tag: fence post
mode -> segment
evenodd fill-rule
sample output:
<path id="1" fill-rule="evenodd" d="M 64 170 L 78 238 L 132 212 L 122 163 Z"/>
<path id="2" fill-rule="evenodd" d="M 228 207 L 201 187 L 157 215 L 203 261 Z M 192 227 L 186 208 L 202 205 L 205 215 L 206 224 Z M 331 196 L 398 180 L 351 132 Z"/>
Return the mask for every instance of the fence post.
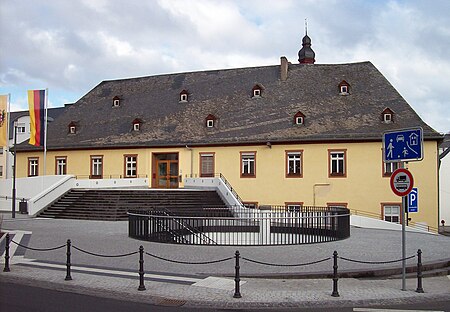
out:
<path id="1" fill-rule="evenodd" d="M 66 275 L 65 280 L 68 281 L 68 280 L 72 280 L 71 273 L 71 241 L 69 238 L 67 241 L 67 249 L 66 253 L 67 257 L 66 264 Z"/>
<path id="2" fill-rule="evenodd" d="M 9 262 L 10 256 L 9 257 L 10 241 L 10 237 L 9 233 L 7 233 L 5 239 L 6 237 L 5 244 L 5 263 L 4 267 L 3 272 L 10 272 Z"/>
<path id="3" fill-rule="evenodd" d="M 417 287 L 416 292 L 419 293 L 424 293 L 424 291 L 422 285 L 422 275 L 423 277 L 422 270 L 422 258 L 421 260 L 422 253 L 421 249 L 418 249 L 417 254 L 418 259 L 417 268 Z"/>
<path id="4" fill-rule="evenodd" d="M 338 271 L 338 266 L 337 261 L 338 255 L 337 251 L 334 251 L 333 256 L 334 261 L 333 268 L 333 287 L 332 296 L 334 297 L 338 297 L 340 296 L 338 290 L 338 274 L 337 269 Z"/>
<path id="5" fill-rule="evenodd" d="M 235 253 L 235 292 L 233 296 L 233 298 L 240 298 L 242 297 L 240 291 L 240 269 L 239 262 L 240 254 L 238 250 Z"/>
<path id="6" fill-rule="evenodd" d="M 138 291 L 142 291 L 146 290 L 144 283 L 144 273 L 145 275 L 144 268 L 144 249 L 142 245 L 139 248 L 139 273 L 140 283 L 138 289 Z"/>

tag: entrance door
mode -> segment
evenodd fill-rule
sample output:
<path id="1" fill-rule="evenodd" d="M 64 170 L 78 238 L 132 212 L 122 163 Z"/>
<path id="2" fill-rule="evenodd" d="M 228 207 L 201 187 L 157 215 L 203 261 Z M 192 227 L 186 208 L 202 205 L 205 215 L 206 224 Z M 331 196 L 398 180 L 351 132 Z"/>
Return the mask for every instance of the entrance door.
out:
<path id="1" fill-rule="evenodd" d="M 178 154 L 160 154 L 155 156 L 156 167 L 154 172 L 156 173 L 156 179 L 154 187 L 161 188 L 178 188 Z"/>

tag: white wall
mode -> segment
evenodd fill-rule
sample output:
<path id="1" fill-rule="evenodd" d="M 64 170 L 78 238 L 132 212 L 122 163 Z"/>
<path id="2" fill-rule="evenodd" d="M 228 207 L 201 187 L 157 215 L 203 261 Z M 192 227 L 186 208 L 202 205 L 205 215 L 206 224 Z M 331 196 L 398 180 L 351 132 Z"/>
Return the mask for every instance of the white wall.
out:
<path id="1" fill-rule="evenodd" d="M 447 154 L 441 161 L 439 176 L 439 193 L 440 201 L 439 205 L 440 209 L 439 216 L 440 214 L 440 220 L 445 220 L 446 228 L 450 228 L 450 154 Z"/>

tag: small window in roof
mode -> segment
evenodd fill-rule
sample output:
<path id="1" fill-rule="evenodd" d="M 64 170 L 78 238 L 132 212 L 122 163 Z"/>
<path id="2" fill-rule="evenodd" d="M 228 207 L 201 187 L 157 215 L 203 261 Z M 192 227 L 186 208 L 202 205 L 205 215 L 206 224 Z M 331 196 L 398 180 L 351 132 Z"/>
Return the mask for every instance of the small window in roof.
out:
<path id="1" fill-rule="evenodd" d="M 206 117 L 205 121 L 206 123 L 206 127 L 211 128 L 213 128 L 215 125 L 216 117 L 214 115 L 210 114 Z"/>
<path id="2" fill-rule="evenodd" d="M 113 99 L 113 107 L 119 107 L 120 105 L 120 98 L 117 96 L 116 95 Z"/>
<path id="3" fill-rule="evenodd" d="M 68 126 L 69 132 L 69 134 L 76 134 L 77 130 L 76 124 L 75 122 L 71 122 Z"/>
<path id="4" fill-rule="evenodd" d="M 349 83 L 348 83 L 344 80 L 340 82 L 338 86 L 339 88 L 339 94 L 342 95 L 349 95 L 350 91 L 350 87 Z"/>
<path id="5" fill-rule="evenodd" d="M 299 111 L 300 112 L 297 112 L 294 116 L 294 124 L 299 125 L 303 125 L 304 123 L 305 115 Z"/>
<path id="6" fill-rule="evenodd" d="M 137 118 L 133 120 L 132 123 L 133 127 L 133 131 L 140 131 L 140 127 L 142 123 L 142 120 L 138 118 Z"/>
<path id="7" fill-rule="evenodd" d="M 180 93 L 179 101 L 182 102 L 188 102 L 188 91 L 186 90 L 182 90 Z"/>
<path id="8" fill-rule="evenodd" d="M 394 113 L 391 109 L 387 108 L 385 109 L 384 109 L 381 115 L 381 118 L 384 123 L 393 123 L 394 121 Z"/>
<path id="9" fill-rule="evenodd" d="M 257 98 L 261 97 L 262 93 L 262 87 L 259 85 L 255 85 L 252 89 L 252 96 L 253 98 Z"/>

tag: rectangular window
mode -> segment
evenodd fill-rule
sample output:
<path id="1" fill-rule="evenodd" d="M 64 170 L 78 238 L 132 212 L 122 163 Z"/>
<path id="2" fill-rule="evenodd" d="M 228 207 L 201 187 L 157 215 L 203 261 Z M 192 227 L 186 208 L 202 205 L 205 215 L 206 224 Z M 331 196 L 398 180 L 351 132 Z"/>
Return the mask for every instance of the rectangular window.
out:
<path id="1" fill-rule="evenodd" d="M 256 202 L 243 202 L 244 207 L 251 209 L 257 209 L 258 207 L 258 203 Z"/>
<path id="2" fill-rule="evenodd" d="M 302 176 L 302 151 L 286 151 L 286 177 L 289 178 L 294 177 L 301 178 Z"/>
<path id="3" fill-rule="evenodd" d="M 0 166 L 0 177 L 4 176 L 3 175 L 3 166 Z"/>
<path id="4" fill-rule="evenodd" d="M 383 161 L 383 176 L 386 177 L 390 177 L 392 174 L 396 169 L 401 168 L 401 164 L 400 162 L 384 163 Z"/>
<path id="5" fill-rule="evenodd" d="M 382 206 L 383 220 L 386 221 L 396 223 L 400 223 L 401 220 L 400 215 L 401 209 L 401 205 L 399 204 L 382 204 Z"/>
<path id="6" fill-rule="evenodd" d="M 137 177 L 137 155 L 124 155 L 125 169 L 125 177 L 129 178 L 133 178 Z"/>
<path id="7" fill-rule="evenodd" d="M 17 123 L 17 133 L 24 133 L 26 132 L 26 128 L 24 123 Z"/>
<path id="8" fill-rule="evenodd" d="M 56 166 L 55 173 L 57 175 L 66 175 L 67 173 L 67 157 L 55 157 L 55 168 Z"/>
<path id="9" fill-rule="evenodd" d="M 91 156 L 91 173 L 90 178 L 99 179 L 101 179 L 103 175 L 103 156 Z"/>
<path id="10" fill-rule="evenodd" d="M 200 177 L 214 177 L 214 153 L 200 153 Z"/>
<path id="11" fill-rule="evenodd" d="M 38 176 L 39 158 L 28 158 L 28 175 L 29 177 Z"/>
<path id="12" fill-rule="evenodd" d="M 256 177 L 256 152 L 241 152 L 241 178 L 244 177 L 248 177 L 252 178 Z"/>
<path id="13" fill-rule="evenodd" d="M 286 211 L 289 212 L 301 212 L 301 207 L 303 206 L 303 202 L 287 202 L 285 203 Z"/>
<path id="14" fill-rule="evenodd" d="M 329 156 L 329 177 L 346 177 L 346 150 L 328 150 Z"/>

